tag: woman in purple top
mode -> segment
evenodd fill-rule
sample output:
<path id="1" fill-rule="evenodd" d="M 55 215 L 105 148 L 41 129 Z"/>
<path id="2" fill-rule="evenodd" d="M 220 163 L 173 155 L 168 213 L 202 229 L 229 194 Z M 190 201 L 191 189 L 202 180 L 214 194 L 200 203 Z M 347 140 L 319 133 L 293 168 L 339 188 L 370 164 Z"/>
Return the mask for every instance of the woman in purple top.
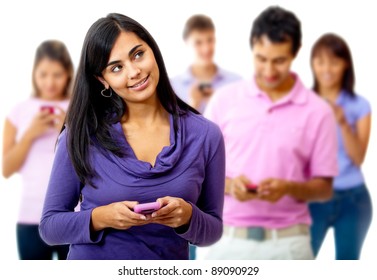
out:
<path id="1" fill-rule="evenodd" d="M 326 99 L 333 108 L 338 124 L 338 153 L 339 175 L 333 180 L 334 196 L 330 201 L 323 203 L 314 203 L 309 206 L 314 221 L 311 229 L 313 252 L 317 254 L 329 228 L 333 226 L 336 249 L 336 259 L 359 259 L 363 243 L 372 219 L 372 210 L 371 199 L 364 178 L 361 167 L 366 155 L 370 135 L 371 123 L 371 110 L 369 102 L 363 97 L 355 93 L 353 88 L 355 79 L 351 53 L 345 41 L 336 34 L 325 34 L 318 39 L 312 48 L 311 63 L 314 76 L 314 90 L 321 96 Z"/>
<path id="2" fill-rule="evenodd" d="M 68 259 L 188 259 L 188 242 L 202 247 L 217 242 L 222 233 L 222 218 L 225 160 L 224 144 L 221 132 L 216 125 L 205 119 L 176 96 L 170 84 L 161 53 L 152 36 L 136 21 L 121 14 L 110 14 L 92 24 L 85 38 L 71 102 L 66 119 L 66 125 L 59 138 L 53 167 L 44 206 L 40 227 L 40 235 L 48 244 L 70 244 Z M 138 214 L 132 210 L 139 203 L 147 203 L 157 201 L 162 207 L 150 214 Z M 80 200 L 80 212 L 74 210 Z"/>

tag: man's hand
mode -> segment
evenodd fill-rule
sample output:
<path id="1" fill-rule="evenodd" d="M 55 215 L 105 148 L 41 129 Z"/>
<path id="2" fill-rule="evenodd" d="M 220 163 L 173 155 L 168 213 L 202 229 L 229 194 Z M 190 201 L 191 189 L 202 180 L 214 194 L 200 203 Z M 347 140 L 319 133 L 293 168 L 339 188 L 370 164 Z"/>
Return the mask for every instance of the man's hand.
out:
<path id="1" fill-rule="evenodd" d="M 288 194 L 289 186 L 289 182 L 285 180 L 277 179 L 273 178 L 269 178 L 260 182 L 258 190 L 258 198 L 269 201 L 270 202 L 276 202 L 282 198 L 283 196 Z"/>
<path id="2" fill-rule="evenodd" d="M 227 185 L 227 192 L 235 198 L 241 202 L 246 201 L 253 199 L 258 198 L 258 193 L 250 192 L 247 187 L 247 185 L 253 184 L 252 183 L 246 176 L 242 175 L 239 176 L 231 179 L 228 179 Z"/>

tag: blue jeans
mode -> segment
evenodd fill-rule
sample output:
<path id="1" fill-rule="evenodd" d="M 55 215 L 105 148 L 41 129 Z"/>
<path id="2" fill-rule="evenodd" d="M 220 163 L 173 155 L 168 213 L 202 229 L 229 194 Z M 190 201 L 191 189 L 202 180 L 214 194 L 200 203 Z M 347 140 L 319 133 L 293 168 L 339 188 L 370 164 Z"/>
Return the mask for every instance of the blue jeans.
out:
<path id="1" fill-rule="evenodd" d="M 313 221 L 311 228 L 312 248 L 316 257 L 324 240 L 327 232 L 330 227 L 334 228 L 335 251 L 337 260 L 355 260 L 360 258 L 361 249 L 372 219 L 372 205 L 369 193 L 365 185 L 361 185 L 351 189 L 339 191 L 334 191 L 333 197 L 330 201 L 322 203 L 310 203 L 309 207 Z"/>
<path id="2" fill-rule="evenodd" d="M 189 260 L 195 260 L 196 258 L 196 247 L 195 245 L 189 244 Z"/>

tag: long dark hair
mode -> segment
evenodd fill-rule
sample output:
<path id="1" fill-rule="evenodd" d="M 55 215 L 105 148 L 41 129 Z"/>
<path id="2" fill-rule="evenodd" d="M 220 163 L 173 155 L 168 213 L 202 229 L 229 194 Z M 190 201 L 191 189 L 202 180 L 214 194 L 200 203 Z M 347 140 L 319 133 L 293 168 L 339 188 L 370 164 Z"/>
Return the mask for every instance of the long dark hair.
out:
<path id="1" fill-rule="evenodd" d="M 332 33 L 328 33 L 321 36 L 314 44 L 312 48 L 311 55 L 311 62 L 321 51 L 325 50 L 331 52 L 335 56 L 342 59 L 346 62 L 347 66 L 346 70 L 344 72 L 342 80 L 341 87 L 346 93 L 353 97 L 355 96 L 354 88 L 355 80 L 353 61 L 352 57 L 351 52 L 345 40 L 339 36 Z M 315 77 L 313 70 L 313 79 L 314 81 L 313 90 L 318 93 L 319 87 L 317 79 Z"/>
<path id="2" fill-rule="evenodd" d="M 110 98 L 103 97 L 100 93 L 103 88 L 102 83 L 95 77 L 102 77 L 101 73 L 107 65 L 111 51 L 116 40 L 122 31 L 134 33 L 147 44 L 152 50 L 156 60 L 160 74 L 157 90 L 157 96 L 163 108 L 173 116 L 175 132 L 178 128 L 178 118 L 189 110 L 198 113 L 177 97 L 170 83 L 161 52 L 156 42 L 146 29 L 136 21 L 122 14 L 111 13 L 95 22 L 88 31 L 84 41 L 74 86 L 72 99 L 66 116 L 67 138 L 67 148 L 77 175 L 83 184 L 91 184 L 92 178 L 96 175 L 90 163 L 89 156 L 89 146 L 94 144 L 121 157 L 125 156 L 120 147 L 111 135 L 111 127 L 114 123 L 119 122 L 122 116 L 126 113 L 127 108 L 122 98 L 115 94 Z"/>
<path id="3" fill-rule="evenodd" d="M 69 53 L 64 43 L 60 41 L 56 40 L 46 40 L 39 45 L 36 51 L 35 55 L 33 68 L 32 75 L 32 82 L 34 90 L 33 94 L 35 97 L 39 97 L 40 93 L 36 85 L 35 76 L 35 71 L 40 61 L 46 58 L 51 60 L 56 61 L 62 65 L 66 72 L 68 76 L 66 87 L 64 88 L 63 97 L 66 98 L 70 96 L 71 90 L 71 84 L 73 76 L 74 69 L 73 68 L 73 64 Z"/>

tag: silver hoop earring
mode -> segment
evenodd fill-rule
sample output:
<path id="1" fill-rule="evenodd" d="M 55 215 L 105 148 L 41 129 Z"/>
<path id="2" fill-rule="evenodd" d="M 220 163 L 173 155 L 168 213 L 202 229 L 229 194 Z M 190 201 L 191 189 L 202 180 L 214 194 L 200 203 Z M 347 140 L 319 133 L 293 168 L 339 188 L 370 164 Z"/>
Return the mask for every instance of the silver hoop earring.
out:
<path id="1" fill-rule="evenodd" d="M 111 88 L 107 89 L 105 87 L 102 91 L 101 89 L 101 95 L 104 97 L 108 98 L 112 97 L 112 92 Z M 108 90 L 109 90 L 109 94 L 107 95 L 104 93 Z"/>

